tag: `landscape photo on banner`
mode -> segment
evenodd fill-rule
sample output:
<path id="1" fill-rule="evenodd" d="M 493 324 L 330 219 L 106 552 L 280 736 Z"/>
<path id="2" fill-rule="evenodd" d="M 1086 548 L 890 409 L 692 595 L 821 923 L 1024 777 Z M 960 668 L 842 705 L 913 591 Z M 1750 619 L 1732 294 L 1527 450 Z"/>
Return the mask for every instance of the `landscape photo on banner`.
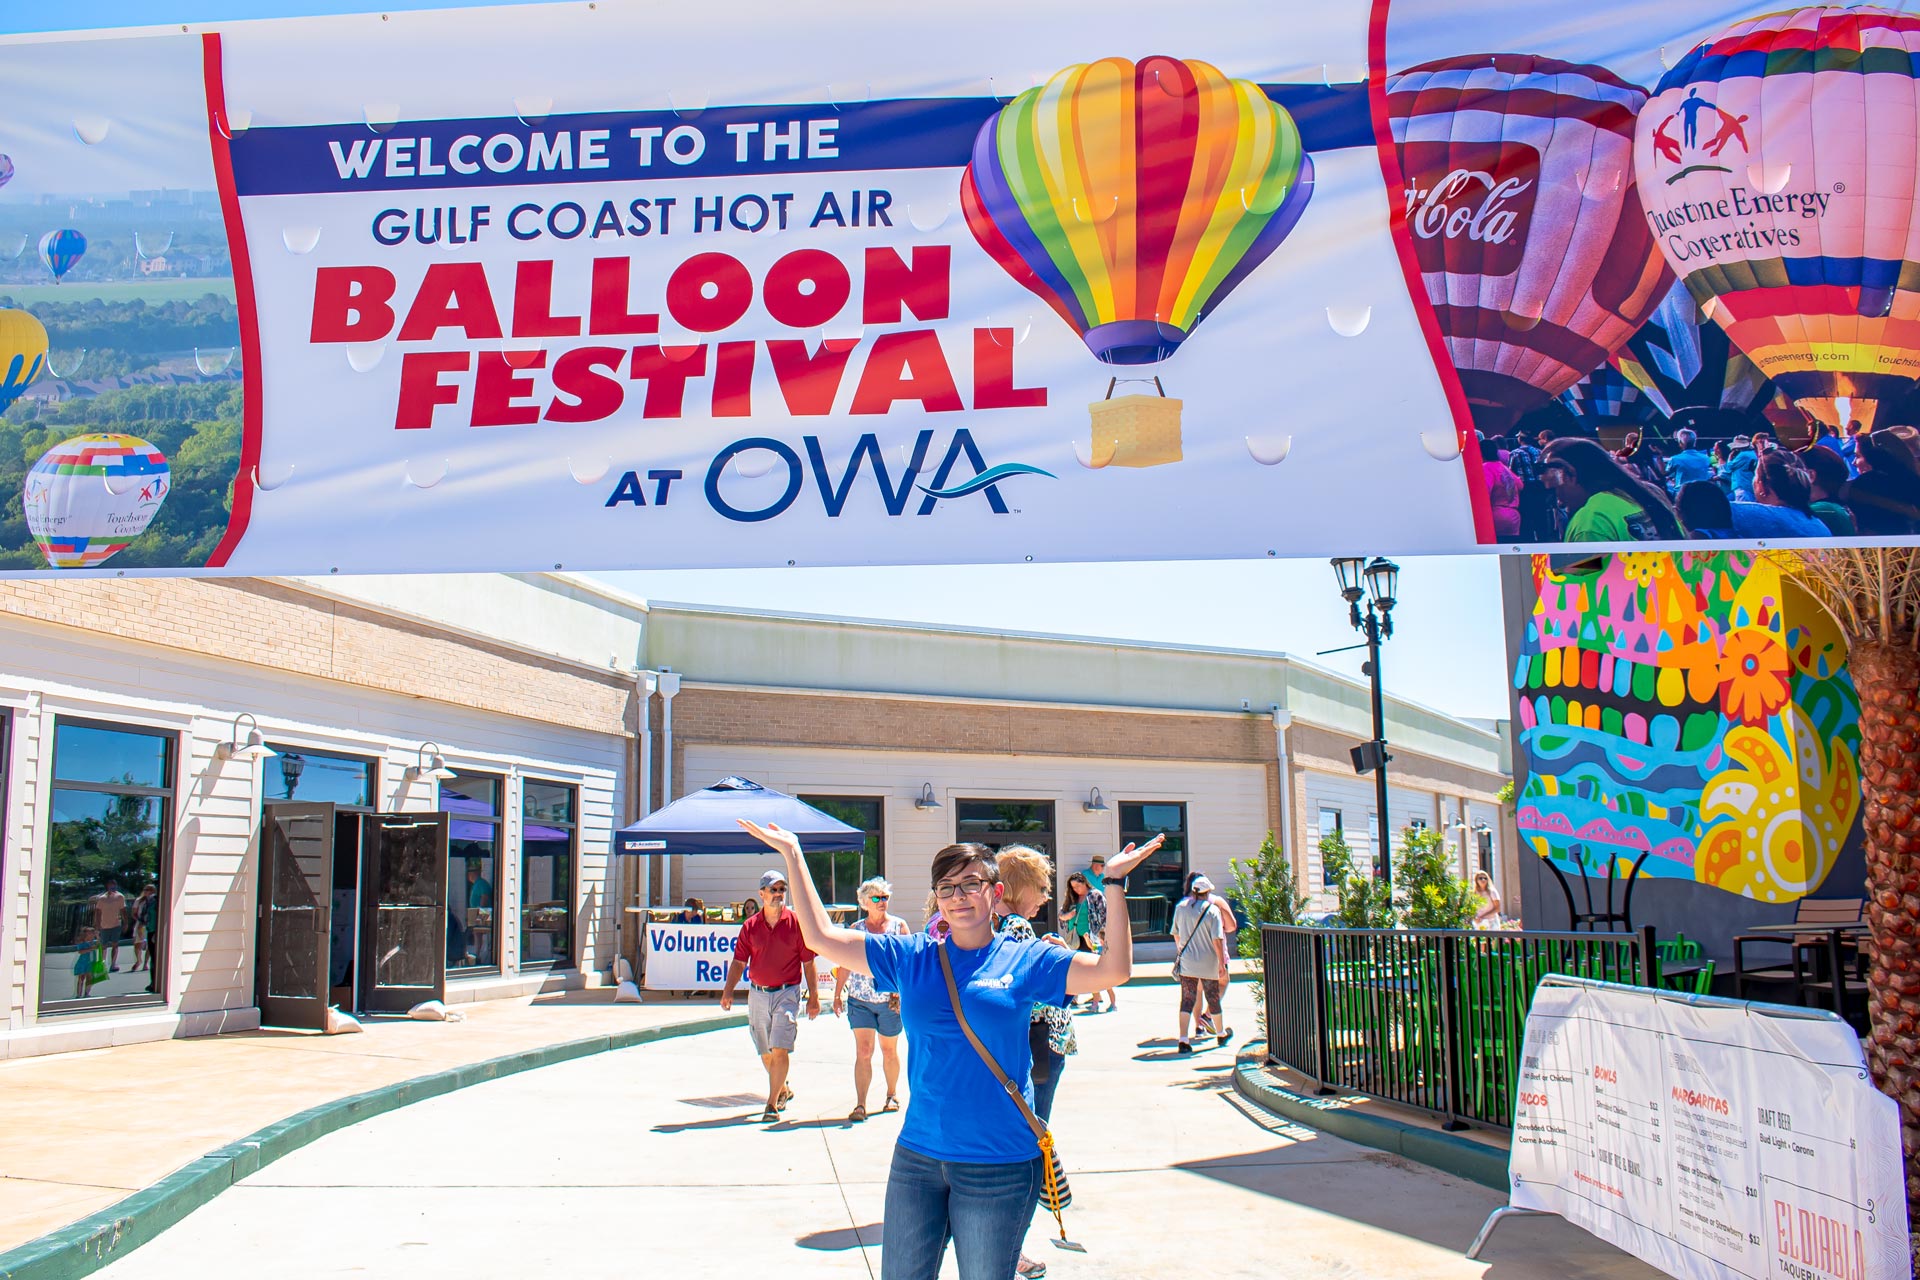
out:
<path id="1" fill-rule="evenodd" d="M 1920 251 L 1911 251 L 1920 18 L 1870 7 L 1762 11 L 1718 0 L 1626 4 L 1602 27 L 1570 3 L 1338 0 L 1277 22 L 1254 0 L 1181 9 L 1117 0 L 1094 35 L 1074 6 L 993 0 L 961 10 L 811 16 L 752 0 L 727 16 L 609 4 L 273 20 L 107 39 L 0 41 L 0 487 L 0 573 L 277 573 L 1266 557 L 1345 551 L 1363 494 L 1370 550 L 1433 553 L 1748 536 L 1757 432 L 1791 445 L 1857 424 L 1904 457 L 1920 443 Z M 1637 469 L 1684 428 L 1733 445 L 1725 528 Z M 1768 540 L 1810 529 L 1776 514 Z M 1538 457 L 1541 433 L 1575 438 Z"/>

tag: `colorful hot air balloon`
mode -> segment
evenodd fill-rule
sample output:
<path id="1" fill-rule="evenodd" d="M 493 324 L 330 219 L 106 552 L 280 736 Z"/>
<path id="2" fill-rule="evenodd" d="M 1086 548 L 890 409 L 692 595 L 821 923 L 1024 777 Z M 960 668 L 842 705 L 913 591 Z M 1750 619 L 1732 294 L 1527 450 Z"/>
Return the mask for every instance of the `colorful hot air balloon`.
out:
<path id="1" fill-rule="evenodd" d="M 1654 400 L 1620 369 L 1609 363 L 1591 372 L 1561 394 L 1559 398 L 1577 416 L 1591 420 L 1598 427 L 1643 423 L 1653 420 L 1658 408 Z"/>
<path id="2" fill-rule="evenodd" d="M 102 564 L 146 530 L 170 490 L 170 469 L 166 457 L 147 441 L 125 434 L 88 434 L 69 439 L 48 449 L 27 473 L 24 492 L 24 509 L 29 528 L 48 564 L 56 568 L 91 568 Z"/>
<path id="3" fill-rule="evenodd" d="M 76 229 L 67 228 L 45 233 L 39 241 L 39 253 L 42 260 L 54 276 L 57 281 L 64 277 L 86 252 L 87 244 L 85 236 Z"/>
<path id="4" fill-rule="evenodd" d="M 1473 55 L 1426 63 L 1389 78 L 1387 107 L 1405 186 L 1406 217 L 1423 281 L 1477 424 L 1501 432 L 1521 415 L 1568 388 L 1622 346 L 1656 309 L 1671 280 L 1654 246 L 1635 188 L 1631 152 L 1635 115 L 1646 93 L 1602 68 L 1528 55 Z"/>
<path id="5" fill-rule="evenodd" d="M 49 347 L 48 336 L 41 322 L 27 311 L 0 308 L 0 414 L 22 393 L 44 369 Z"/>
<path id="6" fill-rule="evenodd" d="M 0 186 L 4 186 L 13 178 L 15 170 L 13 162 L 9 156 L 0 153 Z"/>
<path id="7" fill-rule="evenodd" d="M 1920 162 L 1914 143 L 1920 120 L 1920 17 L 1878 8 L 1820 6 L 1773 14 L 1740 23 L 1689 52 L 1663 79 L 1639 113 L 1635 166 L 1660 248 L 1702 307 L 1803 412 L 1842 428 L 1850 418 L 1871 426 L 1877 402 L 1909 392 L 1920 372 Z"/>
<path id="8" fill-rule="evenodd" d="M 1050 305 L 1104 362 L 1121 366 L 1165 360 L 1236 285 L 1272 253 L 1293 227 L 1311 192 L 1312 167 L 1292 118 L 1252 82 L 1231 79 L 1207 63 L 1154 55 L 1138 63 L 1115 57 L 1069 68 L 1011 101 L 981 128 L 960 191 L 970 231 L 1003 270 Z"/>

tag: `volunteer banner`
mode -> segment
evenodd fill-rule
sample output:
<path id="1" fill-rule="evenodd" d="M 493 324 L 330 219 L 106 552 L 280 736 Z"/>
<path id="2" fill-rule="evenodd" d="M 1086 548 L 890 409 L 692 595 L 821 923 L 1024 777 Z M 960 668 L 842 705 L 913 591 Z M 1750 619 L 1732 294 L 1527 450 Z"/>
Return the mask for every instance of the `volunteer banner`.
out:
<path id="1" fill-rule="evenodd" d="M 1856 1036 L 1838 1019 L 1768 1016 L 1766 1006 L 1656 998 L 1643 989 L 1551 979 L 1537 991 L 1527 1021 L 1510 1160 L 1513 1207 L 1553 1212 L 1682 1280 L 1904 1280 L 1912 1274 L 1897 1105 L 1871 1084 Z"/>
<path id="2" fill-rule="evenodd" d="M 1541 460 L 1541 434 L 1601 439 L 1648 479 L 1627 429 L 1735 440 L 1914 421 L 1920 341 L 1920 251 L 1911 248 L 1920 17 L 1871 8 L 1779 12 L 1720 0 L 1589 6 L 1529 0 L 1341 0 L 1276 10 L 1255 0 L 1085 6 L 1010 0 L 873 9 L 846 3 L 667 7 L 602 3 L 265 21 L 152 35 L 0 43 L 0 572 L 339 572 L 1128 559 L 1466 551 L 1799 530 L 1788 516 L 1744 522 L 1627 475 L 1597 446 Z"/>
<path id="3" fill-rule="evenodd" d="M 719 989 L 723 987 L 726 973 L 733 959 L 740 926 L 673 923 L 648 923 L 645 930 L 646 949 L 642 983 L 647 989 L 677 991 Z"/>

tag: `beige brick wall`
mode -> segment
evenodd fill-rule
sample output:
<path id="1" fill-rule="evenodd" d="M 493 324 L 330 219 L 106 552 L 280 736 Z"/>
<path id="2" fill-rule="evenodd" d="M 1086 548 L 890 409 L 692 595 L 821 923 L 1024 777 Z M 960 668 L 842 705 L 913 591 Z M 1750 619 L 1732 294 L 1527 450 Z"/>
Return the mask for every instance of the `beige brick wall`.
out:
<path id="1" fill-rule="evenodd" d="M 0 581 L 0 613 L 260 665 L 271 669 L 598 732 L 627 734 L 635 723 L 631 683 L 611 672 L 604 675 L 304 592 L 273 582 L 254 579 L 19 579 Z"/>

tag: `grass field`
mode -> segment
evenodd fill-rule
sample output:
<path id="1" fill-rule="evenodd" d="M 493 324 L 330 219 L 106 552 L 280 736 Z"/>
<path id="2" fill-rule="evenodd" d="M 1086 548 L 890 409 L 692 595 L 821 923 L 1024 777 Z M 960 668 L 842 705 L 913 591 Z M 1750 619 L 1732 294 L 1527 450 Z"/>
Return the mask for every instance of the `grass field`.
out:
<path id="1" fill-rule="evenodd" d="M 215 279 L 170 279 L 101 283 L 79 282 L 62 284 L 28 285 L 0 284 L 0 297 L 11 298 L 15 304 L 28 306 L 44 302 L 82 303 L 94 298 L 110 302 L 123 302 L 141 298 L 150 304 L 176 300 L 193 301 L 208 293 L 214 293 L 232 301 L 235 295 L 234 283 L 229 276 Z"/>

